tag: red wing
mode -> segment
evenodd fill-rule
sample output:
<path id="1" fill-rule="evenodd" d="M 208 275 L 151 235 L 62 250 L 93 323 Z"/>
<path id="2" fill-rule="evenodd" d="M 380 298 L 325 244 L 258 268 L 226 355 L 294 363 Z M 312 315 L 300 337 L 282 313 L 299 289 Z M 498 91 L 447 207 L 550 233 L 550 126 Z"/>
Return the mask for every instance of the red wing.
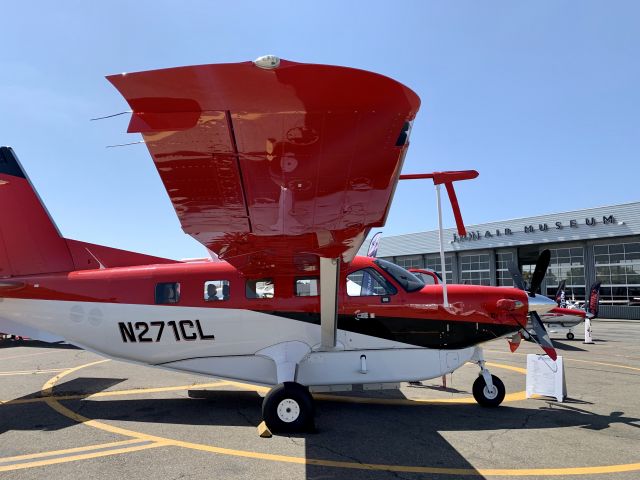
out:
<path id="1" fill-rule="evenodd" d="M 407 146 L 407 130 L 419 107 L 419 99 L 409 88 L 384 76 L 350 68 L 281 61 L 280 66 L 272 70 L 261 69 L 251 62 L 183 67 L 107 77 L 126 99 L 133 111 L 129 132 L 141 132 L 185 232 L 247 274 L 262 273 L 269 267 L 280 270 L 311 271 L 316 270 L 319 256 L 351 260 L 370 229 L 384 224 Z"/>

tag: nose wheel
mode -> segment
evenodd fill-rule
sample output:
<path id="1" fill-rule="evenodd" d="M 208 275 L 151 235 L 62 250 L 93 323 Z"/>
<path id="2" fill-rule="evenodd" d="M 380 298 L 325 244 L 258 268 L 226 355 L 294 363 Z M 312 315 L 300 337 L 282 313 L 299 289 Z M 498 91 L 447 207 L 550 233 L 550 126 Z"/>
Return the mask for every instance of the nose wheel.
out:
<path id="1" fill-rule="evenodd" d="M 293 433 L 308 432 L 314 430 L 314 420 L 315 412 L 313 399 L 307 387 L 295 382 L 285 382 L 276 386 L 270 390 L 263 400 L 262 411 L 263 419 L 270 430 L 275 433 Z"/>
<path id="2" fill-rule="evenodd" d="M 504 399 L 506 391 L 504 384 L 499 378 L 491 374 L 487 368 L 482 349 L 477 346 L 474 355 L 473 360 L 477 363 L 480 368 L 480 373 L 477 379 L 474 381 L 472 389 L 473 395 L 478 404 L 482 406 L 491 408 L 499 406 Z"/>
<path id="3" fill-rule="evenodd" d="M 472 389 L 473 395 L 478 404 L 484 407 L 488 407 L 490 408 L 499 406 L 504 399 L 506 391 L 504 384 L 499 378 L 493 375 L 490 375 L 492 385 L 488 385 L 483 375 L 482 374 L 474 381 Z"/>

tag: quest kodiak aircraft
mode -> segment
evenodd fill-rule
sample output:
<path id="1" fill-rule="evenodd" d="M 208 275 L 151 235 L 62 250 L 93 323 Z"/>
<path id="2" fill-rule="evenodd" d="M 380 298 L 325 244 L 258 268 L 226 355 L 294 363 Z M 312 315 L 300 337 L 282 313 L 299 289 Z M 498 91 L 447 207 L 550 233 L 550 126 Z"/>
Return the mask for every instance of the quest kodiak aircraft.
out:
<path id="1" fill-rule="evenodd" d="M 0 149 L 0 331 L 47 341 L 64 341 L 111 358 L 176 370 L 273 386 L 263 401 L 263 419 L 273 431 L 303 431 L 314 427 L 314 403 L 308 387 L 389 383 L 437 378 L 470 361 L 478 364 L 481 372 L 472 389 L 481 406 L 498 406 L 506 394 L 503 383 L 487 371 L 479 343 L 519 332 L 527 323 L 528 296 L 517 289 L 452 284 L 443 303 L 443 285 L 427 285 L 408 271 L 385 260 L 355 256 L 371 228 L 384 225 L 409 143 L 410 128 L 421 102 L 411 89 L 385 76 L 352 68 L 298 63 L 267 56 L 253 62 L 192 66 L 107 76 L 132 108 L 128 131 L 141 133 L 184 230 L 216 255 L 210 260 L 176 261 L 63 238 L 10 147 Z"/>

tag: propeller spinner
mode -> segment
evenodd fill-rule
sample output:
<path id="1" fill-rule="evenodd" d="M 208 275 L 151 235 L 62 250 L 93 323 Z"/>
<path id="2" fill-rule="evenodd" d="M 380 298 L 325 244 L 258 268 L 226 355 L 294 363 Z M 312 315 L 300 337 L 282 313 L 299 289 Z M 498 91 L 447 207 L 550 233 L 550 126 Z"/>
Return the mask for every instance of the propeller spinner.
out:
<path id="1" fill-rule="evenodd" d="M 536 292 L 539 290 L 550 263 L 550 251 L 546 248 L 538 257 L 528 292 L 529 297 L 529 311 L 541 313 L 545 313 L 551 310 L 557 306 L 556 302 L 549 298 L 540 294 L 536 296 Z M 527 291 L 524 280 L 521 273 L 515 263 L 512 262 L 507 266 L 516 287 L 522 290 Z"/>

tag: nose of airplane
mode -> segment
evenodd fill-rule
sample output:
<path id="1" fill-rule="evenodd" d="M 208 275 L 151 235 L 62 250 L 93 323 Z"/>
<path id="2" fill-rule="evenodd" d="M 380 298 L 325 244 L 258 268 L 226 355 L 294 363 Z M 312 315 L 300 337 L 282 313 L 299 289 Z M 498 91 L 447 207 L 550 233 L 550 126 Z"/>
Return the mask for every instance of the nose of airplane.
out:
<path id="1" fill-rule="evenodd" d="M 528 295 L 524 291 L 513 288 L 469 285 L 451 285 L 449 289 L 449 301 L 452 306 L 467 314 L 472 313 L 487 317 L 485 321 L 492 323 L 526 325 L 528 310 Z"/>
<path id="2" fill-rule="evenodd" d="M 557 303 L 553 300 L 543 295 L 538 294 L 528 299 L 529 305 L 529 311 L 534 311 L 540 314 L 544 314 L 557 307 Z"/>

